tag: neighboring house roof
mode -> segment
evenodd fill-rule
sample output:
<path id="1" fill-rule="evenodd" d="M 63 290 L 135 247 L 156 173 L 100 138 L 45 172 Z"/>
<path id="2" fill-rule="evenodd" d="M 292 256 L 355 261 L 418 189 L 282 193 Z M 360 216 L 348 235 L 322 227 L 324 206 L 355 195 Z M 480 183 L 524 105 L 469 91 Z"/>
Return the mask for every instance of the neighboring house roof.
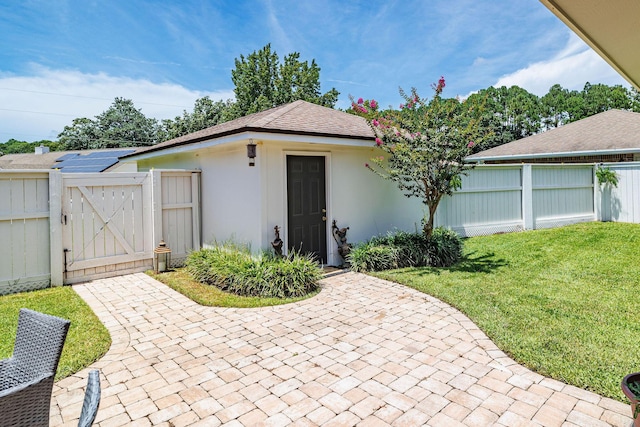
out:
<path id="1" fill-rule="evenodd" d="M 508 160 L 513 160 L 533 158 L 565 157 L 591 155 L 604 155 L 622 153 L 640 153 L 640 113 L 618 110 L 609 110 L 566 125 L 477 153 L 467 157 L 467 161 Z"/>
<path id="2" fill-rule="evenodd" d="M 249 115 L 151 146 L 138 149 L 133 155 L 166 149 L 166 148 L 179 146 L 246 132 L 256 132 L 282 134 L 290 134 L 314 136 L 370 140 L 375 136 L 364 118 L 347 113 L 304 101 L 299 100 L 267 110 Z"/>
<path id="3" fill-rule="evenodd" d="M 638 17 L 640 17 L 640 2 L 632 0 L 579 0 L 540 0 L 543 4 L 611 65 L 616 71 L 637 88 L 640 88 L 640 56 L 637 52 L 640 41 L 640 31 L 638 31 Z"/>
<path id="4" fill-rule="evenodd" d="M 67 173 L 82 172 L 101 172 L 106 170 L 118 163 L 120 157 L 132 153 L 136 150 L 132 148 L 130 149 L 80 150 L 76 151 L 60 151 L 48 152 L 40 154 L 30 153 L 8 154 L 0 157 L 0 169 L 10 169 L 15 170 L 22 169 L 26 170 L 43 169 L 59 169 L 63 172 Z"/>
<path id="5" fill-rule="evenodd" d="M 66 153 L 72 153 L 70 152 L 62 152 L 59 151 L 55 152 L 51 152 L 40 154 L 29 153 L 7 154 L 0 157 L 0 169 L 48 169 L 56 163 L 56 159 Z"/>

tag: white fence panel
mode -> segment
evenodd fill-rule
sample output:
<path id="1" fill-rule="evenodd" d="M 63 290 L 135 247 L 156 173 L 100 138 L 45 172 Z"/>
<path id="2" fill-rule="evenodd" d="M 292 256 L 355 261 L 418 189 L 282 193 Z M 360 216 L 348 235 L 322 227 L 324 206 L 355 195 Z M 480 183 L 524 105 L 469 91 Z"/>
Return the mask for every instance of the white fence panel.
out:
<path id="1" fill-rule="evenodd" d="M 640 163 L 626 164 L 617 163 L 604 165 L 617 173 L 618 177 L 618 188 L 610 188 L 606 187 L 602 189 L 602 219 L 621 222 L 640 223 Z"/>
<path id="2" fill-rule="evenodd" d="M 187 171 L 163 171 L 161 177 L 162 222 L 160 238 L 165 240 L 172 252 L 171 261 L 171 267 L 182 266 L 190 251 L 200 247 L 200 234 L 199 225 L 200 221 L 199 210 L 199 173 Z"/>
<path id="3" fill-rule="evenodd" d="M 481 165 L 470 171 L 462 180 L 462 188 L 441 202 L 436 217 L 435 224 L 447 226 L 465 237 L 523 230 L 554 227 L 573 223 L 596 220 L 594 201 L 594 178 L 593 165 Z"/>
<path id="4" fill-rule="evenodd" d="M 543 166 L 533 165 L 532 170 L 532 187 L 533 195 L 532 199 L 534 228 L 547 228 L 560 226 L 578 222 L 595 221 L 594 200 L 594 174 L 592 165 L 549 165 Z"/>
<path id="5" fill-rule="evenodd" d="M 523 229 L 522 220 L 522 175 L 520 167 L 492 166 L 494 167 L 478 167 L 470 171 L 467 176 L 462 176 L 462 188 L 455 192 L 453 196 L 442 200 L 437 212 L 435 220 L 436 226 L 447 226 L 465 237 L 506 232 L 519 231 Z"/>
<path id="6" fill-rule="evenodd" d="M 41 173 L 15 172 L 0 173 L 0 235 L 2 239 L 2 251 L 0 251 L 0 295 L 47 287 L 50 283 L 50 267 L 49 208 L 48 204 L 49 198 L 48 176 L 46 172 Z"/>

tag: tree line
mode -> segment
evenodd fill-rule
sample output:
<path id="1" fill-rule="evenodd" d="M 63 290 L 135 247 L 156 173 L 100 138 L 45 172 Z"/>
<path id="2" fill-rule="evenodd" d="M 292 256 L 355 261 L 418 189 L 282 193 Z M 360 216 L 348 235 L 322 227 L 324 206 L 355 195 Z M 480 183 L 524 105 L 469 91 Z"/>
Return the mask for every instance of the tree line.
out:
<path id="1" fill-rule="evenodd" d="M 57 141 L 39 141 L 32 143 L 11 139 L 5 143 L 0 143 L 0 153 L 33 152 L 35 146 L 46 145 L 53 151 L 131 147 L 152 145 L 247 115 L 297 100 L 302 100 L 333 108 L 340 94 L 334 87 L 323 94 L 320 89 L 320 68 L 315 61 L 302 61 L 298 52 L 286 55 L 282 61 L 268 43 L 261 49 L 235 59 L 235 67 L 231 72 L 235 99 L 214 101 L 207 96 L 197 99 L 191 112 L 184 110 L 182 115 L 160 121 L 145 116 L 130 99 L 117 97 L 107 110 L 93 118 L 77 118 L 60 133 Z M 484 134 L 492 135 L 473 148 L 476 152 L 545 131 L 612 108 L 640 112 L 640 96 L 637 90 L 623 87 L 586 83 L 581 91 L 565 89 L 559 84 L 552 86 L 546 95 L 539 97 L 517 86 L 481 89 L 464 100 L 450 98 L 448 102 L 459 104 L 460 113 L 472 115 L 479 122 Z"/>
<path id="2" fill-rule="evenodd" d="M 545 95 L 539 97 L 517 86 L 482 89 L 469 97 L 465 102 L 467 110 L 480 115 L 480 127 L 490 131 L 491 136 L 474 148 L 475 152 L 494 147 L 568 124 L 607 110 L 616 109 L 640 112 L 640 93 L 634 88 L 629 88 L 619 85 L 591 84 L 587 82 L 581 91 L 567 89 L 558 84 L 553 85 Z"/>

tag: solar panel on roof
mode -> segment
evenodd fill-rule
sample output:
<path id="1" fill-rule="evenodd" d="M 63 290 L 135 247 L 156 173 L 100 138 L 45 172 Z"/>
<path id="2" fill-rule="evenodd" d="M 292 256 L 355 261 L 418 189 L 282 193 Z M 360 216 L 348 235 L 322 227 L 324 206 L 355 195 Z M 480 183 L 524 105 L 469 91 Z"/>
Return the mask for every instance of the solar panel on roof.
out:
<path id="1" fill-rule="evenodd" d="M 109 157 L 113 157 L 117 158 L 131 153 L 135 151 L 135 149 L 131 149 L 129 150 L 117 150 L 101 152 L 96 152 L 90 153 L 83 157 L 96 158 Z"/>
<path id="2" fill-rule="evenodd" d="M 53 168 L 57 168 L 64 172 L 100 172 L 119 162 L 117 158 L 88 158 L 88 156 L 80 156 L 59 163 L 53 166 Z"/>
<path id="3" fill-rule="evenodd" d="M 94 152 L 84 155 L 77 153 L 69 153 L 60 157 L 52 168 L 59 169 L 63 172 L 101 172 L 118 162 L 118 158 L 128 154 L 133 153 L 136 149 L 128 149 L 124 150 L 115 150 Z"/>
<path id="4" fill-rule="evenodd" d="M 64 161 L 78 156 L 80 154 L 78 153 L 68 153 L 56 159 L 55 161 L 58 162 Z"/>

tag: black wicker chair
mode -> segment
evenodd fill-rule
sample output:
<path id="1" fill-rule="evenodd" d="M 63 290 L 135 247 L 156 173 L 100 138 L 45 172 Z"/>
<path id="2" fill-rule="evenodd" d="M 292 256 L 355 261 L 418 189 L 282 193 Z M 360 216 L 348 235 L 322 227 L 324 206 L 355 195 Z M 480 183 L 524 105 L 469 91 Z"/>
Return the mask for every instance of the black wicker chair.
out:
<path id="1" fill-rule="evenodd" d="M 49 425 L 49 418 L 52 389 L 55 375 L 70 323 L 68 320 L 26 309 L 20 309 L 17 332 L 12 358 L 0 360 L 0 422 L 1 426 L 32 427 Z"/>
<path id="2" fill-rule="evenodd" d="M 79 420 L 78 427 L 91 427 L 97 415 L 101 394 L 101 390 L 99 374 L 99 370 L 91 370 L 89 374 L 86 391 L 81 413 Z"/>

